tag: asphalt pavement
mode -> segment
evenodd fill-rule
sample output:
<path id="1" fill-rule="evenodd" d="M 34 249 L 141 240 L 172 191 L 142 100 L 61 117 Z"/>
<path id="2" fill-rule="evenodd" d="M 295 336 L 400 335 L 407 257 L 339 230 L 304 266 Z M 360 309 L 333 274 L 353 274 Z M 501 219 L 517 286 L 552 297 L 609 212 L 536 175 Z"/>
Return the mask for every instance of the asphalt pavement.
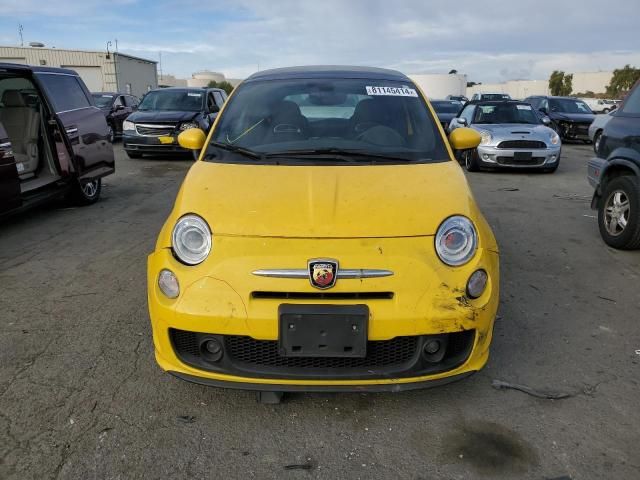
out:
<path id="1" fill-rule="evenodd" d="M 101 202 L 89 207 L 73 208 L 61 202 L 0 222 L 0 479 L 126 479 L 145 478 L 200 479 L 375 479 L 640 479 L 640 354 L 640 251 L 624 252 L 608 248 L 599 237 L 594 211 L 588 209 L 592 192 L 586 180 L 586 161 L 593 151 L 586 145 L 566 145 L 557 173 L 469 173 L 471 187 L 499 242 L 501 253 L 501 302 L 489 364 L 482 372 L 460 382 L 432 389 L 394 394 L 294 394 L 279 405 L 259 405 L 251 392 L 216 389 L 186 383 L 162 372 L 155 364 L 146 301 L 146 259 L 192 160 L 186 159 L 129 159 L 117 144 L 117 174 L 106 178 Z M 527 392 L 492 387 L 495 380 L 534 389 Z M 540 398 L 531 394 L 560 395 L 560 399 Z"/>

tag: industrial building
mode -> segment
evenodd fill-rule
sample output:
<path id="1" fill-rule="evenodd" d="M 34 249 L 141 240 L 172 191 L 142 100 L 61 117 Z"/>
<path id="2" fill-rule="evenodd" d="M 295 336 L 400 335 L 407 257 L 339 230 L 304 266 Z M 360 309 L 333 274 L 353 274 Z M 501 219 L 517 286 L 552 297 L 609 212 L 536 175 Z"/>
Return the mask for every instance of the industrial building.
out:
<path id="1" fill-rule="evenodd" d="M 223 73 L 205 70 L 193 73 L 191 78 L 187 79 L 178 78 L 173 75 L 168 74 L 164 74 L 159 77 L 159 86 L 166 87 L 207 87 L 211 81 L 220 82 L 227 81 L 234 87 L 241 83 L 242 79 L 228 78 L 227 79 Z"/>
<path id="2" fill-rule="evenodd" d="M 463 74 L 409 74 L 409 76 L 422 90 L 429 99 L 444 99 L 448 95 L 465 95 L 467 87 L 467 77 Z"/>
<path id="3" fill-rule="evenodd" d="M 158 86 L 156 61 L 136 57 L 118 52 L 73 50 L 38 47 L 6 47 L 0 46 L 0 62 L 68 68 L 76 71 L 85 82 L 90 91 L 115 91 L 129 93 L 139 97 Z"/>
<path id="4" fill-rule="evenodd" d="M 509 94 L 512 98 L 521 99 L 534 95 L 550 95 L 548 80 L 515 80 L 499 83 L 491 83 L 475 85 L 467 89 L 467 95 L 469 98 L 475 93 L 502 93 Z M 572 83 L 573 93 L 585 93 L 589 91 L 596 93 L 605 93 L 606 88 L 609 84 L 613 74 L 612 72 L 578 72 L 573 74 L 573 78 Z"/>

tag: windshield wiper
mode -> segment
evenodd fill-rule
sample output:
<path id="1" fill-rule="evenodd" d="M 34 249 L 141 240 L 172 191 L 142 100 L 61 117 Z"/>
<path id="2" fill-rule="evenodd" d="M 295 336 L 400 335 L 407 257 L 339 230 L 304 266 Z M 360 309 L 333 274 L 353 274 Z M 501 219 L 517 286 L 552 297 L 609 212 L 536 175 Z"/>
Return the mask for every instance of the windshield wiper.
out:
<path id="1" fill-rule="evenodd" d="M 265 155 L 261 153 L 235 145 L 213 141 L 209 144 L 218 148 L 245 156 L 254 159 L 260 160 L 264 160 Z"/>
<path id="2" fill-rule="evenodd" d="M 296 150 L 290 150 L 268 153 L 264 154 L 265 158 L 288 157 L 323 155 L 335 155 L 344 158 L 347 162 L 349 157 L 380 159 L 392 161 L 398 161 L 409 162 L 414 160 L 405 157 L 401 157 L 380 153 L 376 153 L 360 150 L 341 149 L 332 147 L 330 148 L 304 149 Z M 356 161 L 355 159 L 351 159 L 351 161 Z"/>

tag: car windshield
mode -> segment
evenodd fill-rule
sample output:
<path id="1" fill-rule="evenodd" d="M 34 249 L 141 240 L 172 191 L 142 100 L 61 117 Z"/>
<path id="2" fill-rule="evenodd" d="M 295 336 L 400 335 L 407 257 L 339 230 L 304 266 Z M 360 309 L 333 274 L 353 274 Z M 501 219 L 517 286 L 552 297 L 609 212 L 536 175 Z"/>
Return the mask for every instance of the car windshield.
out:
<path id="1" fill-rule="evenodd" d="M 113 98 L 113 95 L 103 94 L 92 94 L 95 105 L 99 108 L 105 108 L 110 106 Z"/>
<path id="2" fill-rule="evenodd" d="M 462 106 L 462 103 L 457 101 L 432 101 L 431 103 L 435 111 L 439 114 L 457 114 L 460 110 Z"/>
<path id="3" fill-rule="evenodd" d="M 535 113 L 531 105 L 522 103 L 498 103 L 487 105 L 478 105 L 475 114 L 473 123 L 478 124 L 537 124 L 541 123 L 539 118 Z"/>
<path id="4" fill-rule="evenodd" d="M 147 93 L 137 109 L 143 111 L 200 111 L 203 107 L 203 103 L 205 92 L 201 91 L 175 90 L 168 89 L 166 90 L 156 90 Z"/>
<path id="5" fill-rule="evenodd" d="M 593 112 L 586 103 L 580 100 L 574 99 L 549 99 L 549 107 L 552 112 L 566 113 L 587 114 L 592 114 Z"/>
<path id="6" fill-rule="evenodd" d="M 445 146 L 435 122 L 424 102 L 410 81 L 405 82 L 382 80 L 321 78 L 317 79 L 295 79 L 263 81 L 252 81 L 242 84 L 231 98 L 220 119 L 207 153 L 214 161 L 221 155 L 220 148 L 249 151 L 262 157 L 288 156 L 297 162 L 319 162 L 328 158 L 347 157 L 351 161 L 374 161 L 368 155 L 380 161 L 444 161 L 448 159 Z"/>

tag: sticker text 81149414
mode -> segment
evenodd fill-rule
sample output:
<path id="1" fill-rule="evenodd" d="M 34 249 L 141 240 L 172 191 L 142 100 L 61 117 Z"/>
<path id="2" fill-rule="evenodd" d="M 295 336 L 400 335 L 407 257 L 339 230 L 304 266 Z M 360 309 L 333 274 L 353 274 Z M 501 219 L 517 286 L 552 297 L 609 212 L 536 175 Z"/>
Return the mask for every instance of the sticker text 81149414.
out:
<path id="1" fill-rule="evenodd" d="M 367 95 L 399 96 L 414 97 L 418 97 L 417 90 L 406 87 L 396 87 L 374 86 L 366 86 Z"/>

